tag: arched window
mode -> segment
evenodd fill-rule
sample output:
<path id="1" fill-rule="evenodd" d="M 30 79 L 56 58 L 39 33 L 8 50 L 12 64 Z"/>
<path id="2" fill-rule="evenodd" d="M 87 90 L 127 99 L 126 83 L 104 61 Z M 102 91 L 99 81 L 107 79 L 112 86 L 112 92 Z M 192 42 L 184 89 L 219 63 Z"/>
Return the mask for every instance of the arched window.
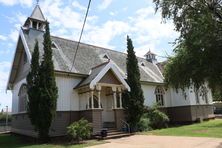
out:
<path id="1" fill-rule="evenodd" d="M 205 99 L 205 103 L 208 104 L 208 93 L 207 95 L 208 92 L 206 87 L 204 86 L 202 86 L 201 89 L 201 94 L 204 101 Z"/>
<path id="2" fill-rule="evenodd" d="M 164 90 L 161 86 L 157 86 L 155 90 L 156 100 L 157 104 L 161 106 L 164 106 Z"/>
<path id="3" fill-rule="evenodd" d="M 97 96 L 94 95 L 93 98 L 94 108 L 99 108 L 98 100 Z M 90 104 L 92 104 L 91 100 L 91 96 L 89 99 L 89 107 L 90 109 L 92 105 Z"/>
<path id="4" fill-rule="evenodd" d="M 199 104 L 200 103 L 199 96 L 199 89 L 195 88 L 194 89 L 196 99 L 196 103 Z"/>
<path id="5" fill-rule="evenodd" d="M 18 96 L 19 99 L 18 104 L 18 111 L 21 112 L 28 110 L 27 109 L 27 103 L 28 99 L 27 92 L 27 86 L 28 85 L 25 84 L 21 85 Z"/>

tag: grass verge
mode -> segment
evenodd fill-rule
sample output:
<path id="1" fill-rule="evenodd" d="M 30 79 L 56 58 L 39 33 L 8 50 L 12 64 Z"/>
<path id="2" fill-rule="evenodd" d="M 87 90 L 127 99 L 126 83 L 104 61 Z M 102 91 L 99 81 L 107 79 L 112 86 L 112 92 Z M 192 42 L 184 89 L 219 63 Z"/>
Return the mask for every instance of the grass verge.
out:
<path id="1" fill-rule="evenodd" d="M 178 136 L 182 136 L 199 137 L 211 137 L 222 138 L 222 119 L 214 119 L 216 120 L 205 121 L 200 123 L 196 123 L 194 124 L 181 126 L 168 128 L 164 129 L 156 130 L 146 132 L 142 132 L 138 134 L 155 135 L 161 135 Z"/>
<path id="2" fill-rule="evenodd" d="M 83 143 L 79 144 L 72 144 L 66 140 L 53 141 L 47 144 L 38 144 L 35 140 L 31 138 L 18 135 L 12 134 L 1 134 L 0 137 L 0 147 L 3 148 L 23 148 L 59 148 L 82 148 L 84 147 L 96 145 L 105 143 L 104 141 L 92 140 L 83 141 Z"/>

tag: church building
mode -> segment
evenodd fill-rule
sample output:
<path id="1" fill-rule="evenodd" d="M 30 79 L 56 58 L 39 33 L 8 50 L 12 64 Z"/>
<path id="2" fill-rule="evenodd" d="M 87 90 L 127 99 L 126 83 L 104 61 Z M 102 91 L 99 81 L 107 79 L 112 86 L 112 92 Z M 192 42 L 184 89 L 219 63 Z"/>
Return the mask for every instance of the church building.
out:
<path id="1" fill-rule="evenodd" d="M 83 43 L 80 43 L 79 47 L 73 68 L 71 68 L 75 51 L 78 42 L 56 36 L 51 36 L 52 44 L 54 68 L 58 92 L 56 116 L 52 123 L 50 130 L 50 136 L 61 136 L 66 135 L 67 126 L 73 122 L 77 121 L 83 117 L 89 121 L 93 128 L 93 134 L 99 131 L 103 128 L 113 128 L 120 130 L 125 123 L 124 112 L 122 101 L 122 92 L 126 90 L 131 90 L 126 81 L 127 76 L 126 69 L 126 60 L 127 54 L 117 51 Z M 212 96 L 211 90 L 208 88 L 207 84 L 202 86 L 199 90 L 195 90 L 192 86 L 183 91 L 172 88 L 164 88 L 163 68 L 161 68 L 161 63 L 157 62 L 155 54 L 150 51 L 142 58 L 138 57 L 138 64 L 141 76 L 141 83 L 145 100 L 144 105 L 150 107 L 157 103 L 159 104 L 161 109 L 169 116 L 171 122 L 191 122 L 202 119 L 208 119 L 213 117 Z M 27 101 L 28 103 L 26 77 L 30 70 L 31 59 L 36 39 L 39 42 L 40 58 L 43 53 L 43 37 L 46 21 L 39 5 L 36 5 L 32 13 L 24 23 L 20 30 L 13 61 L 7 86 L 7 90 L 12 91 L 12 123 L 11 128 L 12 132 L 30 136 L 36 136 L 37 134 L 31 124 L 27 114 Z"/>

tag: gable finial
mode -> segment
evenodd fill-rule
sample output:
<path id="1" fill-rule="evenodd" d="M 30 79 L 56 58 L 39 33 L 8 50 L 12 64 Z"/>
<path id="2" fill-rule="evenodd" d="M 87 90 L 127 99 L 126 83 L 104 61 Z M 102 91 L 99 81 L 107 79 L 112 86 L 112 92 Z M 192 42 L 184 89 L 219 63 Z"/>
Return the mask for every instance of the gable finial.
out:
<path id="1" fill-rule="evenodd" d="M 38 5 L 39 4 L 39 0 L 36 0 L 36 4 Z"/>

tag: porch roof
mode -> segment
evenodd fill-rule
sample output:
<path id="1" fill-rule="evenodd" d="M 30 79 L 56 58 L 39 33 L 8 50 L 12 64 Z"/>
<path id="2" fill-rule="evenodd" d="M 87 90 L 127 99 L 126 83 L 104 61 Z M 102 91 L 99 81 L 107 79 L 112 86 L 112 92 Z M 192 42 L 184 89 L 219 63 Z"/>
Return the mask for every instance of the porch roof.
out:
<path id="1" fill-rule="evenodd" d="M 130 87 L 129 86 L 125 80 L 116 66 L 111 60 L 108 61 L 94 67 L 90 70 L 89 76 L 87 77 L 76 86 L 75 88 L 79 88 L 84 86 L 89 85 L 90 89 L 94 89 L 95 85 L 102 79 L 109 70 L 111 70 L 117 79 L 125 88 L 126 89 L 129 91 L 130 91 Z"/>

